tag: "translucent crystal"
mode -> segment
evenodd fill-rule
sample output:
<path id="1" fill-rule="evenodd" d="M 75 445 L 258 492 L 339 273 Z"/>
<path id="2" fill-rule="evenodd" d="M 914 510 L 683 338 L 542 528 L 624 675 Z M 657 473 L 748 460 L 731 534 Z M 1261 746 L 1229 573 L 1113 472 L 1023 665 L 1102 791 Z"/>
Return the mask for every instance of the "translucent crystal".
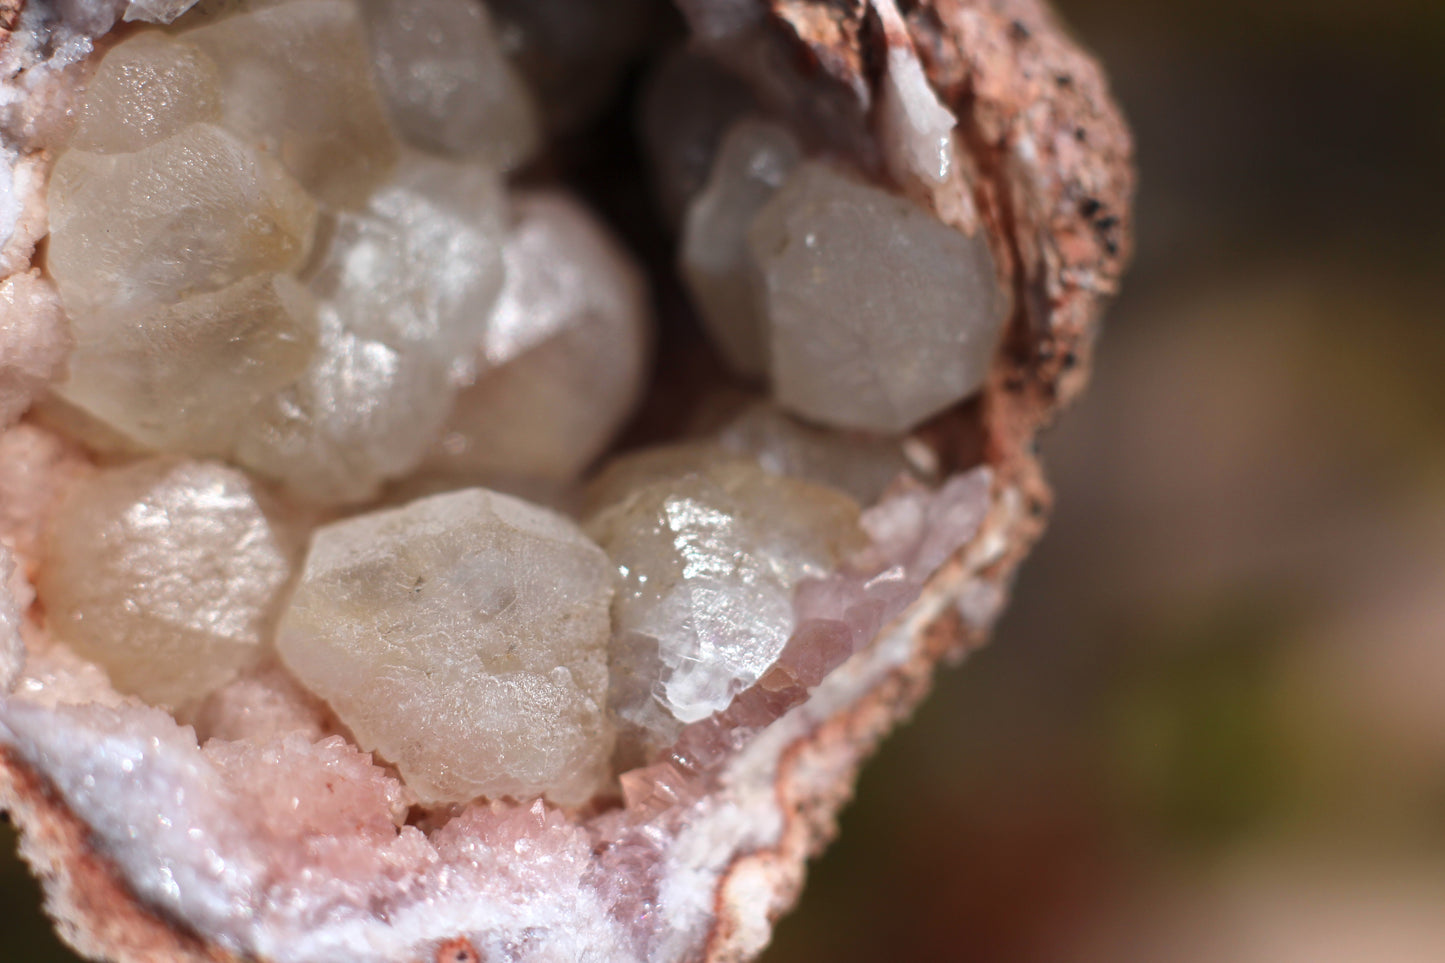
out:
<path id="1" fill-rule="evenodd" d="M 397 765 L 412 789 L 425 800 L 465 800 L 477 795 L 522 797 L 543 793 L 562 803 L 582 802 L 597 789 L 613 739 L 604 717 L 612 572 L 606 556 L 569 521 L 547 510 L 480 488 L 423 499 L 403 508 L 360 516 L 317 530 L 303 573 L 278 630 L 278 649 L 293 674 L 328 702 L 362 745 Z"/>
<path id="2" fill-rule="evenodd" d="M 824 424 L 884 432 L 903 431 L 979 389 L 986 375 L 1009 302 L 997 276 L 993 257 L 983 234 L 967 237 L 906 200 L 838 172 L 821 162 L 806 160 L 760 213 L 750 232 L 750 247 L 765 279 L 767 313 L 771 331 L 771 367 L 775 396 L 784 407 Z"/>
<path id="3" fill-rule="evenodd" d="M 292 523 L 282 519 L 265 494 L 241 472 L 216 464 L 164 456 L 104 471 L 75 484 L 52 519 L 38 589 L 52 634 L 106 670 L 116 688 L 171 707 L 190 703 L 264 657 L 279 607 L 280 594 L 291 575 L 301 541 Z"/>
<path id="4" fill-rule="evenodd" d="M 255 275 L 214 293 L 191 297 L 165 308 L 148 311 L 99 311 L 76 315 L 71 328 L 77 344 L 70 358 L 67 379 L 54 389 L 62 398 L 145 448 L 214 455 L 228 455 L 240 421 L 261 399 L 294 381 L 306 368 L 316 343 L 316 308 L 297 281 L 285 275 Z"/>
<path id="5" fill-rule="evenodd" d="M 633 408 L 641 393 L 650 320 L 643 276 L 616 240 L 574 200 L 556 193 L 525 195 L 516 201 L 516 221 L 505 247 L 506 281 L 496 309 L 475 352 L 475 374 L 459 394 L 440 440 L 428 457 L 426 467 L 431 472 L 481 481 L 524 478 L 543 481 L 571 479 L 599 454 Z"/>
<path id="6" fill-rule="evenodd" d="M 724 425 L 715 436 L 716 442 L 727 450 L 755 458 L 763 468 L 771 473 L 790 476 L 841 490 L 865 506 L 872 505 L 890 484 L 901 475 L 913 473 L 899 439 L 820 429 L 799 421 L 771 404 L 757 403 L 748 407 Z"/>
<path id="7" fill-rule="evenodd" d="M 317 351 L 299 381 L 260 402 L 239 427 L 234 457 L 240 464 L 285 484 L 291 492 L 318 504 L 356 503 L 374 497 L 385 480 L 402 475 L 418 463 L 440 431 L 454 394 L 444 363 L 423 347 L 398 347 L 353 333 L 330 311 L 322 311 Z"/>
<path id="8" fill-rule="evenodd" d="M 366 40 L 357 6 L 346 0 L 295 0 L 230 16 L 180 34 L 213 57 L 220 70 L 224 124 L 281 161 L 305 187 L 327 203 L 344 206 L 357 204 L 387 177 L 399 150 L 373 81 Z"/>
<path id="9" fill-rule="evenodd" d="M 85 312 L 167 304 L 192 295 L 218 290 L 254 273 L 293 271 L 309 250 L 316 217 L 316 205 L 295 180 L 271 159 L 250 149 L 233 135 L 210 124 L 194 124 L 175 135 L 136 153 L 106 155 L 76 150 L 65 151 L 56 163 L 48 193 L 51 226 L 48 266 L 72 318 L 83 318 Z"/>
<path id="10" fill-rule="evenodd" d="M 592 487 L 595 508 L 584 527 L 616 563 L 621 582 L 613 609 L 614 713 L 631 728 L 624 736 L 654 745 L 665 742 L 669 732 L 657 719 L 693 722 L 725 708 L 736 694 L 756 682 L 780 655 L 793 629 L 793 590 L 802 579 L 827 575 L 847 553 L 861 544 L 857 503 L 841 493 L 803 481 L 769 474 L 754 462 L 707 446 L 678 446 L 622 458 L 607 468 Z"/>
<path id="11" fill-rule="evenodd" d="M 529 156 L 537 146 L 539 131 L 530 93 L 503 53 L 485 6 L 475 0 L 363 0 L 376 76 L 398 130 L 409 142 L 427 150 L 478 157 L 499 168 L 511 168 Z"/>
<path id="12" fill-rule="evenodd" d="M 69 148 L 102 153 L 135 152 L 179 131 L 193 122 L 214 122 L 220 117 L 221 107 L 217 66 L 196 46 L 159 32 L 140 32 L 108 50 L 86 87 L 77 127 L 69 143 Z"/>
<path id="13" fill-rule="evenodd" d="M 391 180 L 371 196 L 364 212 L 338 214 L 324 259 L 308 283 L 318 299 L 357 332 L 392 343 L 426 344 L 449 361 L 472 346 L 485 325 L 503 282 L 502 244 L 506 235 L 507 202 L 499 176 L 488 168 L 407 154 Z"/>
<path id="14" fill-rule="evenodd" d="M 240 462 L 317 502 L 356 502 L 373 496 L 383 482 L 412 470 L 439 435 L 456 390 L 447 374 L 461 355 L 469 356 L 487 321 L 501 284 L 505 202 L 497 175 L 482 167 L 408 155 L 391 181 L 371 197 L 364 211 L 338 213 L 332 221 L 327 247 L 308 284 L 321 312 L 321 342 L 306 372 L 293 386 L 261 403 L 241 428 L 236 456 Z"/>
<path id="15" fill-rule="evenodd" d="M 759 210 L 777 191 L 801 157 L 801 149 L 794 136 L 777 124 L 746 118 L 731 127 L 718 150 L 708 182 L 688 207 L 679 255 L 682 271 L 702 320 L 728 363 L 740 373 L 759 377 L 767 372 L 768 332 L 760 301 L 761 281 L 748 248 L 748 230 Z"/>

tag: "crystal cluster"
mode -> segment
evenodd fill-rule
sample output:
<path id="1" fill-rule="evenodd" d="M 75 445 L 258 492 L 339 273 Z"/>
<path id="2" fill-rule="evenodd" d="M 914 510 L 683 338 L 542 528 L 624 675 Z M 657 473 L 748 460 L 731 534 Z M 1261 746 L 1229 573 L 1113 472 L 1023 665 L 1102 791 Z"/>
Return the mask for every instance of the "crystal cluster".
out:
<path id="1" fill-rule="evenodd" d="M 678 267 L 707 330 L 731 369 L 774 390 L 698 440 L 625 453 L 582 482 L 640 400 L 650 345 L 648 294 L 641 272 L 582 203 L 556 188 L 512 189 L 506 179 L 539 150 L 544 133 L 578 122 L 556 113 L 552 56 L 587 43 L 560 27 L 576 8 L 499 4 L 505 31 L 473 0 L 213 0 L 164 29 L 134 32 L 99 59 L 51 181 L 49 268 L 75 341 L 66 376 L 41 415 L 128 465 L 99 469 L 75 484 L 49 533 L 40 595 L 56 637 L 109 673 L 116 689 L 177 710 L 211 742 L 253 743 L 217 755 L 245 760 L 276 740 L 318 739 L 337 728 L 396 770 L 424 805 L 544 795 L 558 805 L 584 805 L 626 770 L 640 770 L 774 720 L 870 638 L 922 581 L 910 568 L 881 564 L 865 507 L 931 479 L 900 436 L 980 386 L 1005 308 L 990 249 L 816 148 L 806 129 L 761 117 L 751 94 L 712 62 L 684 53 L 663 67 L 674 88 L 651 98 L 647 128 L 682 117 L 657 186 L 678 222 Z M 626 47 L 630 3 L 597 29 L 603 46 Z M 615 72 L 586 64 L 567 53 L 580 78 Z M 524 74 L 543 84 L 539 109 Z M 576 521 L 533 502 L 577 510 Z"/>
<path id="2" fill-rule="evenodd" d="M 981 388 L 1010 302 L 999 283 L 992 251 L 981 233 L 969 237 L 903 197 L 863 181 L 859 176 L 822 159 L 802 159 L 796 139 L 778 126 L 745 118 L 732 125 L 716 154 L 710 178 L 689 206 L 680 254 L 682 268 L 699 311 L 725 358 L 742 374 L 768 375 L 779 404 L 820 424 L 883 433 L 903 432 Z"/>
<path id="3" fill-rule="evenodd" d="M 421 499 L 404 508 L 361 516 L 318 529 L 276 642 L 285 663 L 305 685 L 326 699 L 360 742 L 395 763 L 414 792 L 424 800 L 465 800 L 477 795 L 525 797 L 547 791 L 557 802 L 585 802 L 605 775 L 612 734 L 604 719 L 612 574 L 604 554 L 565 518 L 508 496 L 475 489 Z"/>
<path id="4" fill-rule="evenodd" d="M 77 652 L 105 668 L 117 689 L 172 707 L 184 707 L 264 657 L 279 610 L 281 593 L 291 578 L 301 546 L 298 527 L 260 487 L 241 472 L 215 463 L 163 457 L 105 470 L 72 486 L 47 534 L 46 559 L 38 588 L 54 632 Z"/>
<path id="5" fill-rule="evenodd" d="M 514 227 L 502 175 L 536 151 L 540 129 L 526 85 L 507 61 L 485 8 L 469 0 L 237 0 L 201 5 L 167 31 L 140 31 L 108 50 L 87 87 L 72 137 L 51 177 L 49 265 L 76 341 L 67 379 L 55 389 L 76 422 L 89 420 L 119 450 L 169 451 L 229 459 L 319 504 L 353 504 L 375 497 L 385 483 L 413 472 L 444 435 L 474 454 L 446 467 L 470 482 L 487 476 L 573 475 L 603 447 L 637 400 L 648 319 L 640 279 L 610 235 L 563 199 L 523 205 Z M 477 404 L 511 391 L 492 382 L 533 384 L 539 374 L 551 385 L 598 394 L 599 404 L 580 423 L 560 398 L 513 429 L 478 424 Z M 553 436 L 571 458 L 529 451 L 515 439 L 523 433 Z M 508 268 L 506 307 L 494 312 Z M 534 260 L 545 265 L 544 277 L 526 276 Z"/>

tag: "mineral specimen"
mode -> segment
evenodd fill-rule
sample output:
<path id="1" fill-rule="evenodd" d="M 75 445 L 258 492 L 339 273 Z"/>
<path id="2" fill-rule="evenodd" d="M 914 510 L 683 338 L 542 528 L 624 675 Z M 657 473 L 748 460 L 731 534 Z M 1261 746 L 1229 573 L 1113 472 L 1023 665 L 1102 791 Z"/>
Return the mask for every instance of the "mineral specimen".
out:
<path id="1" fill-rule="evenodd" d="M 447 154 L 476 156 L 499 168 L 511 168 L 525 159 L 537 147 L 538 129 L 531 95 L 501 51 L 488 11 L 479 3 L 461 3 L 456 0 L 363 0 L 376 75 L 398 129 L 414 146 Z"/>
<path id="2" fill-rule="evenodd" d="M 362 745 L 396 764 L 413 791 L 423 799 L 464 801 L 478 795 L 526 797 L 545 792 L 558 803 L 580 803 L 599 787 L 613 740 L 604 716 L 612 575 L 606 557 L 565 518 L 505 495 L 473 489 L 419 500 L 404 508 L 359 516 L 317 530 L 297 587 L 280 624 L 277 644 L 283 660 L 302 682 L 328 702 Z"/>
<path id="3" fill-rule="evenodd" d="M 793 629 L 793 591 L 802 580 L 830 573 L 851 549 L 861 547 L 857 504 L 840 493 L 794 479 L 768 474 L 752 461 L 704 446 L 652 451 L 615 461 L 595 483 L 591 500 L 597 505 L 585 527 L 614 561 L 621 579 L 613 614 L 614 712 L 646 751 L 668 744 L 681 723 L 693 722 L 726 708 L 734 696 L 758 680 L 779 656 Z"/>
<path id="4" fill-rule="evenodd" d="M 514 479 L 569 482 L 600 453 L 638 402 L 643 379 L 650 318 L 644 282 L 617 242 L 575 201 L 560 193 L 524 195 L 515 201 L 516 222 L 505 245 L 506 284 L 480 342 L 471 348 L 472 359 L 444 428 L 424 468 L 463 483 Z"/>
<path id="5" fill-rule="evenodd" d="M 743 375 L 764 376 L 768 370 L 769 332 L 761 301 L 761 279 L 748 249 L 748 231 L 758 212 L 780 187 L 803 153 L 796 139 L 780 125 L 746 119 L 731 127 L 718 149 L 710 180 L 690 204 L 679 252 L 682 269 L 702 317 L 727 362 Z"/>
<path id="6" fill-rule="evenodd" d="M 912 203 L 817 161 L 803 161 L 755 219 L 748 236 L 752 254 L 764 277 L 773 385 L 780 405 L 827 425 L 887 432 L 903 431 L 978 390 L 984 380 L 1008 306 L 986 238 L 967 236 Z"/>
<path id="7" fill-rule="evenodd" d="M 277 505 L 244 474 L 218 464 L 163 457 L 103 471 L 73 485 L 49 530 L 38 591 L 53 631 L 78 652 L 105 668 L 117 689 L 175 708 L 192 702 L 262 658 L 280 607 L 280 595 L 290 578 L 300 549 L 299 533 Z"/>
<path id="8" fill-rule="evenodd" d="M 1127 250 L 1127 140 L 1093 70 L 1036 4 L 679 0 L 683 19 L 654 19 L 651 0 L 69 0 L 0 5 L 0 706 L 0 798 L 26 833 L 65 933 L 85 954 L 124 961 L 256 958 L 276 963 L 747 959 L 759 952 L 867 747 L 924 690 L 930 664 L 987 629 L 1047 501 L 1029 441 L 1087 365 L 1072 365 Z M 582 513 L 579 525 L 481 484 Z M 656 284 L 653 299 L 618 237 L 637 247 Z M 652 307 L 665 323 L 649 379 Z M 712 337 L 695 338 L 683 294 Z"/>

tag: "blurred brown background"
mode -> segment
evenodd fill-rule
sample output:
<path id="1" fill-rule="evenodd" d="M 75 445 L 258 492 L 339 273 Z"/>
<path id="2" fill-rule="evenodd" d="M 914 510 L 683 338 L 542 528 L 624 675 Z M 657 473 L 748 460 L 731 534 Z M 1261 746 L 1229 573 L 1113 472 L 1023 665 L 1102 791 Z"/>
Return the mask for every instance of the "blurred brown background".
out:
<path id="1" fill-rule="evenodd" d="M 1409 963 L 1445 960 L 1445 176 L 1445 4 L 1438 0 L 1067 0 L 1061 4 L 1082 41 L 1102 55 L 1137 133 L 1142 176 L 1136 265 L 1108 322 L 1093 389 L 1045 443 L 1059 498 L 1052 530 L 1026 566 L 1010 611 L 991 646 L 941 678 L 934 696 L 866 771 L 837 843 L 815 866 L 801 908 L 781 925 L 766 963 L 865 963 L 930 960 L 982 963 Z M 0 960 L 69 961 L 35 911 L 37 891 L 15 862 L 8 827 L 0 839 Z"/>

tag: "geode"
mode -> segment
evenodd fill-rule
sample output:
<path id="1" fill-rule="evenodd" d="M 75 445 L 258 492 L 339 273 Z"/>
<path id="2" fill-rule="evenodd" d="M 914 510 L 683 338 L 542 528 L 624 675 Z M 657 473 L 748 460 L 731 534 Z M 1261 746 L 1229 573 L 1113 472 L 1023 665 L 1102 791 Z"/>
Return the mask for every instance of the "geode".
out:
<path id="1" fill-rule="evenodd" d="M 0 638 L 0 790 L 63 937 L 84 955 L 116 961 L 743 960 L 762 950 L 872 746 L 922 697 L 934 666 L 981 644 L 1049 507 L 1034 436 L 1083 385 L 1098 319 L 1128 260 L 1132 147 L 1098 69 L 1035 0 L 679 0 L 677 4 L 426 0 L 24 0 L 0 5 Z"/>

